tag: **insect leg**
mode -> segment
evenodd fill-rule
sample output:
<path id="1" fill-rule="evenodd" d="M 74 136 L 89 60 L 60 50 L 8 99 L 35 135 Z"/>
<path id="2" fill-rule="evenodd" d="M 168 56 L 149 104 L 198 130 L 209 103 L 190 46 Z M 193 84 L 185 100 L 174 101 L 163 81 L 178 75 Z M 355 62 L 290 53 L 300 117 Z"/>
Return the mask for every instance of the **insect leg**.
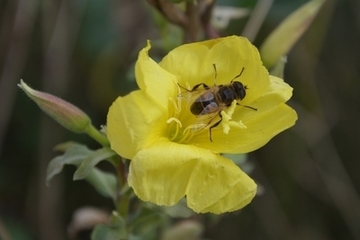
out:
<path id="1" fill-rule="evenodd" d="M 205 83 L 201 83 L 196 85 L 195 85 L 191 91 L 193 91 L 197 89 L 200 85 L 203 85 L 204 89 L 209 89 L 209 88 Z M 215 64 L 213 64 L 214 72 L 214 86 L 216 86 L 217 73 L 217 69 Z M 238 76 L 234 78 L 234 79 L 238 77 Z"/>
<path id="2" fill-rule="evenodd" d="M 183 89 L 189 92 L 192 92 L 196 90 L 201 86 L 203 86 L 203 88 L 207 90 L 211 88 L 207 85 L 208 84 L 202 83 L 197 84 L 190 90 L 182 86 L 178 83 L 178 86 Z M 217 76 L 217 71 L 216 66 L 214 63 L 213 65 L 215 73 L 214 80 L 214 85 L 216 85 L 215 83 Z M 234 79 L 238 77 L 238 76 L 234 78 Z"/>
<path id="3" fill-rule="evenodd" d="M 196 85 L 189 91 L 191 92 L 196 90 L 202 85 L 204 89 L 207 89 L 205 90 L 209 89 L 209 86 L 204 83 L 200 83 Z"/>
<path id="4" fill-rule="evenodd" d="M 222 120 L 222 117 L 221 112 L 219 112 L 220 120 L 214 124 L 209 128 L 209 137 L 211 142 L 213 142 L 212 139 L 212 131 L 211 133 L 212 129 L 213 128 L 214 128 L 220 124 Z"/>
<path id="5" fill-rule="evenodd" d="M 183 89 L 189 92 L 192 92 L 196 90 L 202 85 L 204 89 L 208 90 L 210 87 L 204 83 L 200 83 L 196 85 L 190 90 L 182 86 L 178 83 L 178 86 Z"/>
<path id="6" fill-rule="evenodd" d="M 177 85 L 180 87 L 185 90 L 189 92 L 192 92 L 196 90 L 202 85 L 204 89 L 208 90 L 209 88 L 210 90 L 210 87 L 204 83 L 200 83 L 198 84 L 197 84 L 190 90 L 186 88 L 185 88 L 179 84 Z"/>

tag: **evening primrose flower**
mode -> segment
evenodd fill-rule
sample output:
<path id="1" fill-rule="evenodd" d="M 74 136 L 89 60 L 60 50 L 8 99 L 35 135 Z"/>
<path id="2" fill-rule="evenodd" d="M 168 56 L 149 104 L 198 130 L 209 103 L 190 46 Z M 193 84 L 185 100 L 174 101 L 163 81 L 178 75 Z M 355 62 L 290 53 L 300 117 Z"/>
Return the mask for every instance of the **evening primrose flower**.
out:
<path id="1" fill-rule="evenodd" d="M 113 150 L 123 157 L 131 160 L 129 169 L 128 182 L 138 197 L 144 201 L 149 201 L 159 205 L 172 206 L 185 197 L 189 208 L 201 213 L 211 212 L 216 214 L 238 210 L 248 204 L 255 196 L 257 187 L 253 180 L 229 159 L 223 157 L 220 153 L 246 153 L 261 147 L 277 134 L 294 125 L 297 118 L 296 112 L 284 103 L 292 96 L 292 88 L 281 79 L 269 76 L 260 59 L 258 51 L 246 38 L 235 36 L 182 45 L 173 50 L 158 63 L 152 60 L 148 55 L 150 43 L 140 52 L 135 69 L 136 79 L 140 90 L 135 91 L 124 97 L 117 98 L 110 108 L 107 117 L 107 134 Z M 235 100 L 229 107 L 220 112 L 215 122 L 198 122 L 199 117 L 190 112 L 191 103 L 182 97 L 182 92 L 188 92 L 178 86 L 190 89 L 197 84 L 204 83 L 209 86 L 228 84 L 233 80 L 240 81 L 246 89 L 246 96 L 237 104 Z M 222 115 L 222 123 L 212 129 L 212 142 L 209 138 L 209 127 L 220 119 Z M 234 79 L 243 70 L 242 74 Z"/>

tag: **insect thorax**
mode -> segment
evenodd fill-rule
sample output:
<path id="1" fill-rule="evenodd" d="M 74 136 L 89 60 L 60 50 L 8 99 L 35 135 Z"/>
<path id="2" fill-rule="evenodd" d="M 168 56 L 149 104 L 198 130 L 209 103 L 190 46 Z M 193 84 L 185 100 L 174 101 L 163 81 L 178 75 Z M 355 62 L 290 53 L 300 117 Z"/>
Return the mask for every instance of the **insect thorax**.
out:
<path id="1" fill-rule="evenodd" d="M 235 100 L 239 100 L 243 99 L 244 95 L 240 90 L 241 90 L 232 85 L 228 86 L 224 86 L 220 88 L 218 94 L 217 99 L 218 97 L 217 101 L 222 103 L 226 105 L 226 106 L 230 106 L 233 101 Z"/>

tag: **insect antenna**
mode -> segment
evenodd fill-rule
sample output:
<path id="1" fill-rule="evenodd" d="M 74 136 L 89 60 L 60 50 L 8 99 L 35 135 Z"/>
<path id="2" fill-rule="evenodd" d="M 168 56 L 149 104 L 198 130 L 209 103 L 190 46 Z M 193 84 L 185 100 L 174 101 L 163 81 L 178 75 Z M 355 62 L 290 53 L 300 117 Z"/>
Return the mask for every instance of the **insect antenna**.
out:
<path id="1" fill-rule="evenodd" d="M 237 103 L 237 105 L 245 107 L 251 109 L 255 111 L 259 110 L 258 109 L 247 105 L 244 105 Z"/>
<path id="2" fill-rule="evenodd" d="M 257 108 L 252 107 L 247 105 L 243 105 L 244 107 L 257 111 Z"/>
<path id="3" fill-rule="evenodd" d="M 231 82 L 231 83 L 236 79 L 241 76 L 245 68 L 243 67 L 239 74 L 232 79 Z M 245 86 L 245 88 L 246 88 L 246 87 Z"/>
<path id="4" fill-rule="evenodd" d="M 215 64 L 213 64 L 214 72 L 214 86 L 216 86 L 217 73 L 217 69 Z"/>

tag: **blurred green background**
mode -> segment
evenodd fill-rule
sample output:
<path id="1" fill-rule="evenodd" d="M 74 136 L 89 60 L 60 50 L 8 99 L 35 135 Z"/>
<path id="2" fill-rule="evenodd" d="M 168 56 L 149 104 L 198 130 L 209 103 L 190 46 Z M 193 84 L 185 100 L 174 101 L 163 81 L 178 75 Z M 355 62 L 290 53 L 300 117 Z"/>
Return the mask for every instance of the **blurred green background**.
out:
<path id="1" fill-rule="evenodd" d="M 94 148 L 100 147 L 84 135 L 76 135 L 67 131 L 46 116 L 15 86 L 23 78 L 31 87 L 57 95 L 75 104 L 91 116 L 95 127 L 106 123 L 107 109 L 118 95 L 124 95 L 136 88 L 133 71 L 133 66 L 139 51 L 150 38 L 153 42 L 152 56 L 158 60 L 169 50 L 181 42 L 178 28 L 164 23 L 144 0 L 0 0 L 0 233 L 7 233 L 14 239 L 67 239 L 66 230 L 73 212 L 80 207 L 90 205 L 109 211 L 114 208 L 111 201 L 102 197 L 84 181 L 72 182 L 73 167 L 68 167 L 46 187 L 44 172 L 48 162 L 57 154 L 51 150 L 56 144 L 70 139 L 83 142 Z M 360 2 L 356 0 L 328 0 L 323 7 L 310 28 L 291 51 L 285 71 L 285 79 L 294 89 L 294 95 L 289 104 L 298 111 L 299 119 L 296 126 L 274 138 L 269 144 L 249 155 L 249 160 L 255 167 L 251 175 L 261 187 L 260 195 L 242 211 L 224 215 L 215 223 L 204 217 L 205 228 L 202 238 L 207 239 L 360 239 L 360 61 Z M 259 47 L 270 32 L 289 14 L 307 1 L 303 0 L 275 0 L 253 43 Z M 242 34 L 248 17 L 232 21 L 222 35 Z M 217 4 L 254 8 L 256 0 L 219 0 Z"/>

